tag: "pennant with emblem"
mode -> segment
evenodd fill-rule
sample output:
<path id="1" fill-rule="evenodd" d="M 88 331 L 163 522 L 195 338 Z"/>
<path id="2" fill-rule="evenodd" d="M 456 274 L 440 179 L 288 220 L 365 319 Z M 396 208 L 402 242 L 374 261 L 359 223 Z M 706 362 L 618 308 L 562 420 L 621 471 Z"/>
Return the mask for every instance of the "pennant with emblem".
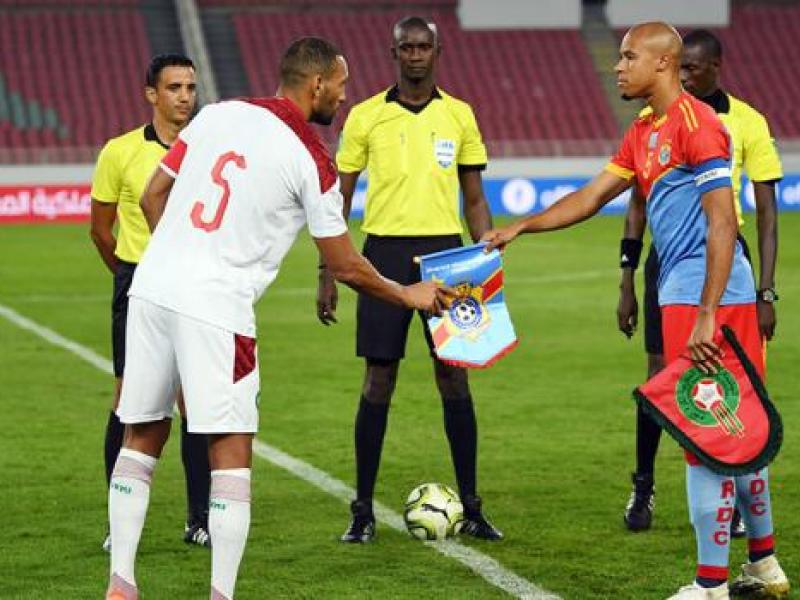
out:
<path id="1" fill-rule="evenodd" d="M 717 473 L 734 476 L 750 473 L 765 467 L 775 458 L 781 446 L 783 433 L 781 418 L 756 370 L 730 327 L 724 324 L 714 340 L 723 351 L 722 365 L 715 374 L 706 374 L 699 370 L 688 357 L 680 357 L 643 385 L 634 390 L 634 398 L 683 448 L 691 452 L 705 465 Z"/>
<path id="2" fill-rule="evenodd" d="M 475 368 L 484 368 L 491 365 L 514 348 L 518 343 L 504 297 L 502 260 L 499 251 L 484 252 L 484 244 L 448 250 L 420 257 L 421 279 L 442 283 L 455 289 L 457 293 L 441 317 L 433 316 L 426 320 L 437 356 L 443 362 L 456 366 Z"/>

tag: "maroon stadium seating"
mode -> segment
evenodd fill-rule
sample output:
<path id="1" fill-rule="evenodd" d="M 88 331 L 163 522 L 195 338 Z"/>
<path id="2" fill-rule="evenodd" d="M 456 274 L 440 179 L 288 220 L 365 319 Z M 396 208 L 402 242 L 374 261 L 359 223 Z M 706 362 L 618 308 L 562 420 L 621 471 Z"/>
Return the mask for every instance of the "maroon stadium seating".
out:
<path id="1" fill-rule="evenodd" d="M 36 10 L 58 8 L 98 8 L 135 7 L 139 6 L 139 0 L 0 0 L 0 7 L 16 9 Z"/>
<path id="2" fill-rule="evenodd" d="M 389 52 L 391 25 L 410 11 L 430 15 L 440 29 L 444 49 L 438 78 L 443 89 L 472 103 L 493 155 L 605 153 L 619 133 L 579 31 L 539 30 L 468 31 L 461 28 L 455 10 L 456 0 L 231 0 L 200 0 L 200 5 L 230 12 L 251 94 L 271 95 L 277 87 L 276 63 L 288 42 L 303 35 L 321 35 L 337 43 L 347 55 L 351 70 L 348 101 L 333 126 L 322 132 L 332 144 L 350 105 L 383 90 L 396 79 Z M 143 72 L 151 51 L 139 0 L 30 0 L 23 5 L 17 0 L 0 0 L 0 161 L 92 161 L 97 147 L 113 136 L 147 120 L 150 111 L 142 98 Z M 800 61 L 800 5 L 768 5 L 746 4 L 733 6 L 731 27 L 715 31 L 724 43 L 724 86 L 766 114 L 777 138 L 800 138 L 800 85 L 795 70 Z"/>
<path id="3" fill-rule="evenodd" d="M 443 47 L 439 80 L 443 89 L 470 102 L 474 107 L 486 139 L 497 148 L 506 148 L 505 153 L 538 153 L 529 140 L 602 140 L 618 137 L 618 130 L 579 32 L 562 30 L 538 31 L 464 31 L 453 11 L 434 11 L 432 17 L 440 30 Z M 391 84 L 395 78 L 389 52 L 391 27 L 405 12 L 394 11 L 333 12 L 251 12 L 235 14 L 234 20 L 244 64 L 253 95 L 273 94 L 277 86 L 276 66 L 282 52 L 291 40 L 303 35 L 319 35 L 335 42 L 347 56 L 351 71 L 351 82 L 348 88 L 348 105 L 366 98 Z M 336 123 L 326 134 L 331 139 L 339 129 L 345 111 L 341 111 Z M 553 148 L 548 143 L 543 149 Z"/>
<path id="4" fill-rule="evenodd" d="M 800 62 L 800 45 L 796 44 L 800 36 L 800 6 L 785 4 L 771 6 L 767 5 L 746 4 L 733 7 L 731 24 L 728 28 L 710 29 L 720 40 L 723 46 L 722 84 L 725 89 L 753 106 L 767 116 L 774 136 L 780 138 L 800 138 L 800 109 L 796 100 L 800 95 L 800 80 L 797 76 L 797 66 Z M 692 28 L 681 28 L 681 33 L 685 35 Z M 617 34 L 621 39 L 626 30 L 618 30 Z"/>
<path id="5" fill-rule="evenodd" d="M 34 11 L 0 12 L 0 74 L 3 78 L 6 103 L 13 97 L 22 105 L 21 114 L 1 124 L 0 131 L 0 147 L 61 148 L 98 147 L 109 138 L 146 120 L 149 113 L 142 97 L 144 70 L 151 55 L 143 19 L 138 11 L 123 9 L 110 11 Z M 42 113 L 49 111 L 56 123 L 37 122 L 36 111 Z M 69 151 L 51 151 L 50 155 L 70 159 Z M 36 152 L 27 155 L 36 161 Z M 116 4 L 126 4 L 124 0 L 117 0 Z"/>
<path id="6" fill-rule="evenodd" d="M 800 6 L 765 6 L 745 5 L 733 9 L 731 27 L 716 31 L 723 44 L 723 79 L 725 87 L 737 96 L 751 104 L 767 116 L 776 137 L 800 138 L 800 110 L 797 100 L 800 96 L 800 79 L 797 75 L 800 62 Z"/>
<path id="7" fill-rule="evenodd" d="M 459 0 L 327 0 L 323 1 L 317 0 L 198 0 L 199 5 L 205 7 L 224 6 L 258 8 L 289 7 L 293 9 L 312 6 L 319 8 L 364 7 L 375 8 L 396 7 L 404 5 L 412 6 L 416 9 L 437 8 L 456 8 Z"/>

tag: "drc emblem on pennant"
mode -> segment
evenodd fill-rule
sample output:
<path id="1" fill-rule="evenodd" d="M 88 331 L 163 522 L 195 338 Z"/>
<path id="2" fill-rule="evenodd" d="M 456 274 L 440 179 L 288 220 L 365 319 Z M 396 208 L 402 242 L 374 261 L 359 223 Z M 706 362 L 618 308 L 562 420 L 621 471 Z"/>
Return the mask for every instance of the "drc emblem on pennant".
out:
<path id="1" fill-rule="evenodd" d="M 472 246 L 448 250 L 420 257 L 421 278 L 445 284 L 457 290 L 455 295 L 441 317 L 433 316 L 427 319 L 427 325 L 434 344 L 436 355 L 441 361 L 456 366 L 476 368 L 488 367 L 516 346 L 517 340 L 504 299 L 502 261 L 498 251 L 484 252 L 485 243 Z"/>
<path id="2" fill-rule="evenodd" d="M 724 324 L 714 339 L 724 352 L 721 366 L 713 375 L 701 372 L 688 357 L 679 357 L 646 383 L 634 390 L 634 398 L 653 419 L 657 422 L 685 449 L 692 453 L 706 466 L 717 473 L 734 476 L 750 473 L 767 466 L 777 454 L 782 442 L 783 431 L 781 418 L 772 402 L 755 368 L 730 327 Z"/>
<path id="3" fill-rule="evenodd" d="M 490 325 L 491 316 L 483 301 L 483 289 L 480 285 L 474 287 L 467 283 L 462 283 L 456 286 L 457 294 L 447 311 L 443 324 L 449 335 L 461 335 L 474 340 Z"/>

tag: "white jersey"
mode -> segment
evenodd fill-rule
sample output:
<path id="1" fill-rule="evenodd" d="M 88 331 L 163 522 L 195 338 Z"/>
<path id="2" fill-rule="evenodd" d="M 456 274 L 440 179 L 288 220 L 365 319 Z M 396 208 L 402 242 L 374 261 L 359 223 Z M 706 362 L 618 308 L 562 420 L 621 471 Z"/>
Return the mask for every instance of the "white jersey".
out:
<path id="1" fill-rule="evenodd" d="M 282 97 L 220 102 L 205 107 L 182 133 L 159 167 L 176 178 L 163 215 L 136 270 L 129 294 L 242 335 L 255 337 L 254 304 L 277 275 L 281 262 L 306 221 L 311 235 L 318 238 L 342 235 L 347 229 L 342 213 L 342 200 L 336 170 L 324 146 L 294 103 Z"/>

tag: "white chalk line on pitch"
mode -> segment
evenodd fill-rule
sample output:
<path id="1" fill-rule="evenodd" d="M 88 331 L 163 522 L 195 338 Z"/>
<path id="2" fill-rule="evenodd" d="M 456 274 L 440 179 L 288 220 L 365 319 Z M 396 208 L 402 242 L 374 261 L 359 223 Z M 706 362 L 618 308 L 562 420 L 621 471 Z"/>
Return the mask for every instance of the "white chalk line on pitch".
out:
<path id="1" fill-rule="evenodd" d="M 539 587 L 533 583 L 505 568 L 496 560 L 470 547 L 450 540 L 442 542 L 424 542 L 427 546 L 465 566 L 494 586 L 517 598 L 528 600 L 562 600 L 558 596 Z M 256 455 L 281 468 L 332 496 L 347 503 L 355 496 L 355 490 L 342 481 L 309 464 L 259 440 L 254 440 L 253 450 Z M 44 326 L 20 314 L 8 306 L 0 304 L 0 315 L 15 325 L 38 336 L 53 345 L 69 351 L 106 374 L 113 375 L 113 365 L 111 361 L 99 355 L 91 349 L 71 340 Z M 379 502 L 374 502 L 375 515 L 379 521 L 400 532 L 406 531 L 402 516 Z"/>
<path id="2" fill-rule="evenodd" d="M 578 282 L 610 277 L 619 274 L 619 269 L 604 269 L 537 276 L 521 277 L 514 277 L 511 281 L 512 286 Z M 110 303 L 110 298 L 108 294 L 19 294 L 17 295 L 6 295 L 6 299 L 13 299 L 16 303 Z M 313 301 L 317 292 L 317 287 L 282 287 L 278 286 L 269 290 L 269 296 L 307 296 Z"/>

